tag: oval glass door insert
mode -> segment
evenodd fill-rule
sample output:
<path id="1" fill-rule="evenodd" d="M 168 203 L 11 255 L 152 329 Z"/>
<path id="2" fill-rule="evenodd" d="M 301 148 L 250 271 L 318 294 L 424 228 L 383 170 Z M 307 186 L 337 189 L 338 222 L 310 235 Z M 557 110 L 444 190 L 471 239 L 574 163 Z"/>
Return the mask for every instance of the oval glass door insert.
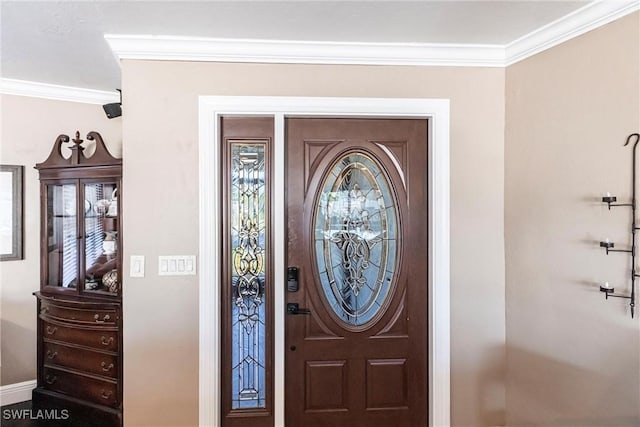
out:
<path id="1" fill-rule="evenodd" d="M 384 307 L 396 276 L 397 240 L 399 233 L 398 211 L 390 181 L 380 164 L 371 156 L 362 152 L 349 152 L 334 162 L 324 180 L 314 213 L 315 257 L 324 295 L 332 311 L 349 327 L 361 327 L 376 317 Z"/>

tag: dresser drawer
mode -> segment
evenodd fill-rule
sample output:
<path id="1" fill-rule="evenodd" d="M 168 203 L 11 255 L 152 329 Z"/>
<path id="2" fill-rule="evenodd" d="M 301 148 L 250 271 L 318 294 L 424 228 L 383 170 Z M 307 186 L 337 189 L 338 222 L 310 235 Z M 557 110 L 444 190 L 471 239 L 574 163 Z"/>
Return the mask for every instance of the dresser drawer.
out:
<path id="1" fill-rule="evenodd" d="M 43 367 L 42 386 L 49 390 L 59 392 L 74 397 L 99 404 L 111 407 L 118 407 L 118 402 L 117 384 L 115 381 L 103 380 L 82 375 L 75 374 L 65 370 L 50 368 L 52 367 Z"/>
<path id="2" fill-rule="evenodd" d="M 71 347 L 64 345 L 48 342 L 43 343 L 44 352 L 43 359 L 45 365 L 52 365 L 70 368 L 94 374 L 113 378 L 117 378 L 118 372 L 118 357 L 110 354 L 94 351 Z"/>
<path id="3" fill-rule="evenodd" d="M 118 312 L 115 310 L 93 309 L 82 309 L 52 304 L 46 301 L 42 301 L 40 313 L 43 317 L 54 320 L 63 321 L 87 325 L 103 325 L 116 326 L 118 319 Z"/>
<path id="4" fill-rule="evenodd" d="M 74 327 L 71 325 L 66 325 L 56 322 L 51 322 L 42 320 L 42 333 L 44 340 L 49 341 L 53 340 L 65 342 L 102 350 L 117 352 L 119 344 L 117 330 L 113 329 L 109 330 L 105 328 L 105 330 L 82 328 Z"/>

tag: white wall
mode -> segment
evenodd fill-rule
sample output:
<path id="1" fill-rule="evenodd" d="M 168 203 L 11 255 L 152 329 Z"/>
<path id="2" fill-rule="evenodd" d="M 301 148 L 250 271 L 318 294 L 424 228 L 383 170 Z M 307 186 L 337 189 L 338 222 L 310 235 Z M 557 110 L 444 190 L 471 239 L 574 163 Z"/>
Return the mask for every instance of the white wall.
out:
<path id="1" fill-rule="evenodd" d="M 629 294 L 630 257 L 620 254 L 606 255 L 597 243 L 608 236 L 624 249 L 629 243 L 630 213 L 626 208 L 607 209 L 600 199 L 609 190 L 623 202 L 629 202 L 631 182 L 631 147 L 622 147 L 628 134 L 640 131 L 640 13 L 635 13 L 512 66 L 506 70 L 505 197 L 507 368 L 507 425 L 574 426 L 627 426 L 640 424 L 640 322 L 630 317 L 627 299 L 605 300 L 598 283 L 608 280 L 621 292 Z"/>

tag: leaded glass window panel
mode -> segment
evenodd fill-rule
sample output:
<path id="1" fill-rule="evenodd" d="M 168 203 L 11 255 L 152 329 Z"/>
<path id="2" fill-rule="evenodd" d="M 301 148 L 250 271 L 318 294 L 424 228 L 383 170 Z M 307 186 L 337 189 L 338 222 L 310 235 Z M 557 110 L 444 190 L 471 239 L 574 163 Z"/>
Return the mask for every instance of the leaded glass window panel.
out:
<path id="1" fill-rule="evenodd" d="M 324 180 L 314 215 L 315 259 L 326 301 L 336 316 L 349 326 L 362 326 L 372 320 L 384 307 L 396 274 L 398 226 L 398 212 L 389 179 L 378 161 L 364 152 L 350 152 L 334 162 Z"/>
<path id="2" fill-rule="evenodd" d="M 251 408 L 266 408 L 265 365 L 265 264 L 267 259 L 266 246 L 266 221 L 265 144 L 231 143 L 231 179 L 230 206 L 231 250 L 232 322 L 232 409 Z"/>

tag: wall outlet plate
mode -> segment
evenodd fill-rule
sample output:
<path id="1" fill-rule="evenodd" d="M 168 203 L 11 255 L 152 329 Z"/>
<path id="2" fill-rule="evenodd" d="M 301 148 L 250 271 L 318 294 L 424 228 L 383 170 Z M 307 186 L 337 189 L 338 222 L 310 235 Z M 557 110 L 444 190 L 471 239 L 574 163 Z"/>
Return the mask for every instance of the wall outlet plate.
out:
<path id="1" fill-rule="evenodd" d="M 163 276 L 196 275 L 196 257 L 192 255 L 187 256 L 183 255 L 173 256 L 159 256 L 158 261 L 158 275 Z"/>

